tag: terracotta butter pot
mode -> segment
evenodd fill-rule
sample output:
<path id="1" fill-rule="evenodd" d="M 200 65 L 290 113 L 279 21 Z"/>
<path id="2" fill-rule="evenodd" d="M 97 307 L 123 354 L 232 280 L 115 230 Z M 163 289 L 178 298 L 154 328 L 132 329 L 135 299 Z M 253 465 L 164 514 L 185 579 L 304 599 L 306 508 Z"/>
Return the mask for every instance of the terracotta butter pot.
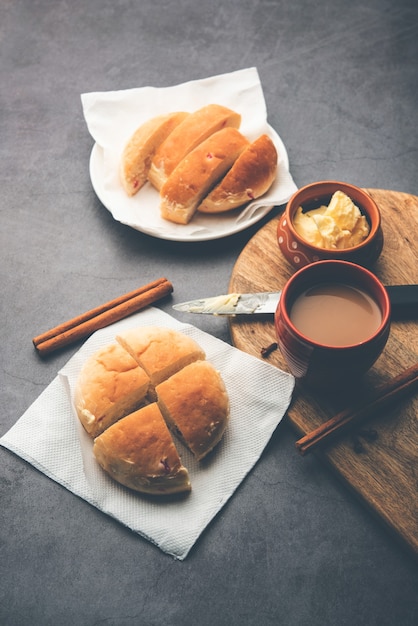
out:
<path id="1" fill-rule="evenodd" d="M 348 261 L 369 267 L 378 259 L 383 247 L 383 234 L 381 226 L 381 216 L 378 206 L 367 192 L 360 188 L 347 183 L 335 181 L 322 181 L 310 184 L 297 190 L 290 199 L 278 224 L 277 237 L 279 247 L 283 255 L 292 266 L 297 269 L 316 261 L 334 259 Z M 370 227 L 369 234 L 363 242 L 353 247 L 345 249 L 326 249 L 315 246 L 304 240 L 296 231 L 293 225 L 293 220 L 299 206 L 303 207 L 304 211 L 313 209 L 323 205 L 328 205 L 333 194 L 339 190 L 344 192 L 360 210 L 365 215 Z"/>

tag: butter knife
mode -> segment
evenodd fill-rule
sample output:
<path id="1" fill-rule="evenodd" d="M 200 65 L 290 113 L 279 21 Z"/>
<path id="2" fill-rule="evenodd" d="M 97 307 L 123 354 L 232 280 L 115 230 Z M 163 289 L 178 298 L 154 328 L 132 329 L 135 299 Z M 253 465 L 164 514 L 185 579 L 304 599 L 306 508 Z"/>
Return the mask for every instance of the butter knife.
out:
<path id="1" fill-rule="evenodd" d="M 245 294 L 233 293 L 198 299 L 172 305 L 175 310 L 189 313 L 233 316 L 237 315 L 274 314 L 280 298 L 281 292 L 272 292 L 249 293 Z M 401 285 L 385 286 L 390 298 L 393 314 L 404 317 L 418 317 L 418 284 L 412 285 Z"/>

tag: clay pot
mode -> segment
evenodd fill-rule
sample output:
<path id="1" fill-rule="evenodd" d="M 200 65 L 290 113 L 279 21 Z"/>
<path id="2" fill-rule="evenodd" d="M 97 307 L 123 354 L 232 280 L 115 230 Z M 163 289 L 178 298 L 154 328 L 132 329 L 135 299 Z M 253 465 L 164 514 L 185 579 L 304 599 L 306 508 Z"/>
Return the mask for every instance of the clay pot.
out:
<path id="1" fill-rule="evenodd" d="M 297 269 L 316 261 L 332 259 L 348 261 L 369 267 L 378 259 L 383 247 L 383 234 L 381 226 L 381 216 L 378 207 L 369 194 L 362 189 L 346 183 L 335 181 L 322 181 L 310 184 L 297 190 L 290 199 L 278 224 L 277 237 L 279 247 L 282 253 L 290 264 Z M 359 208 L 366 217 L 370 227 L 369 236 L 361 243 L 351 248 L 343 249 L 325 249 L 312 245 L 303 239 L 296 231 L 293 225 L 293 219 L 299 206 L 302 206 L 305 211 L 324 205 L 328 205 L 333 193 L 339 190 L 343 191 Z"/>
<path id="2" fill-rule="evenodd" d="M 275 326 L 278 344 L 290 371 L 298 380 L 311 386 L 332 391 L 337 387 L 349 387 L 372 366 L 384 349 L 390 332 L 390 319 L 391 309 L 390 302 L 386 289 L 374 274 L 362 266 L 343 261 L 330 260 L 313 263 L 298 270 L 285 284 L 275 315 Z M 292 306 L 298 296 L 307 289 L 322 283 L 338 283 L 355 287 L 364 291 L 377 303 L 381 313 L 381 320 L 377 329 L 368 337 L 353 345 L 335 346 L 322 344 L 304 335 L 295 326 L 291 318 Z"/>

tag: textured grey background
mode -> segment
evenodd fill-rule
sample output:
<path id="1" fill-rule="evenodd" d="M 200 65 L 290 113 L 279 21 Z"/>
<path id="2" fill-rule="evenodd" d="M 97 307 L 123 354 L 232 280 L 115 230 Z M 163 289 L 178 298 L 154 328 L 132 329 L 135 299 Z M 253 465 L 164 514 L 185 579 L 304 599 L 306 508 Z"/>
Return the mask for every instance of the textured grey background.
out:
<path id="1" fill-rule="evenodd" d="M 0 435 L 4 434 L 55 376 L 77 346 L 42 360 L 34 353 L 30 338 L 56 324 L 164 274 L 173 282 L 175 302 L 226 290 L 235 260 L 256 228 L 220 241 L 192 244 L 156 240 L 115 222 L 93 193 L 87 170 L 92 143 L 81 112 L 80 93 L 87 91 L 116 90 L 138 86 L 165 86 L 252 66 L 258 67 L 266 99 L 270 124 L 279 132 L 288 150 L 292 174 L 297 185 L 331 177 L 359 185 L 418 193 L 418 5 L 415 0 L 318 0 L 212 0 L 206 3 L 190 0 L 0 0 L 0 254 L 2 342 L 0 377 Z M 279 427 L 257 466 L 182 563 L 176 562 L 0 447 L 0 623 L 7 625 L 221 625 L 244 624 L 297 626 L 410 625 L 418 623 L 418 571 L 416 561 L 315 457 L 300 459 L 293 450 L 294 434 L 285 426 Z M 192 323 L 229 342 L 226 320 L 194 317 Z M 171 313 L 171 301 L 161 307 Z"/>

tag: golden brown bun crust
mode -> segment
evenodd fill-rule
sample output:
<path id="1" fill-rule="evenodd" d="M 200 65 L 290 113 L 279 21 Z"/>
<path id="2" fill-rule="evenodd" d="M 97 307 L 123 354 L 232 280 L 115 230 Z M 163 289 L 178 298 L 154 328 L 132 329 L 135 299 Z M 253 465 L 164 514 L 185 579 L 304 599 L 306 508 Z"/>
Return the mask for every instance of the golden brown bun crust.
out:
<path id="1" fill-rule="evenodd" d="M 147 406 L 127 416 L 110 427 L 94 440 L 93 452 L 100 465 L 113 479 L 131 489 L 150 494 L 165 494 L 189 491 L 191 488 L 187 470 L 183 467 L 173 441 L 158 407 L 155 403 Z"/>
<path id="2" fill-rule="evenodd" d="M 265 133 L 247 147 L 238 158 L 230 170 L 221 181 L 203 200 L 197 210 L 203 213 L 218 213 L 228 211 L 247 204 L 253 200 L 262 196 L 271 186 L 276 176 L 278 156 L 277 151 L 271 139 Z"/>
<path id="3" fill-rule="evenodd" d="M 139 367 L 136 361 L 119 345 L 115 343 L 104 347 L 91 356 L 85 363 L 78 378 L 74 395 L 75 408 L 81 423 L 90 436 L 95 437 L 117 420 L 131 412 L 147 401 L 151 383 L 150 379 L 143 369 Z"/>
<path id="4" fill-rule="evenodd" d="M 229 399 L 224 383 L 218 371 L 207 361 L 198 361 L 189 365 L 156 387 L 159 407 L 170 428 L 179 435 L 195 456 L 199 460 L 206 456 L 221 439 L 227 425 L 229 416 Z"/>
<path id="5" fill-rule="evenodd" d="M 122 185 L 129 196 L 135 195 L 147 181 L 148 174 L 153 156 L 158 148 L 174 129 L 178 125 L 190 114 L 185 112 L 175 112 L 169 114 L 157 116 L 147 121 L 136 130 L 126 145 L 122 154 L 120 166 L 120 178 Z"/>
<path id="6" fill-rule="evenodd" d="M 187 154 L 213 133 L 226 127 L 240 128 L 241 116 L 236 112 L 217 104 L 209 104 L 192 113 L 180 124 L 174 130 L 160 146 L 156 152 L 149 171 L 149 181 L 159 190 L 176 167 Z"/>
<path id="7" fill-rule="evenodd" d="M 175 330 L 156 326 L 147 326 L 130 330 L 118 335 L 116 339 L 148 374 L 154 385 L 156 385 L 193 361 L 205 358 L 205 354 L 201 347 L 191 338 Z"/>
<path id="8" fill-rule="evenodd" d="M 217 181 L 221 179 L 230 168 L 249 143 L 247 139 L 235 128 L 225 128 L 213 134 L 188 154 L 177 166 L 161 189 L 160 193 L 161 197 L 160 211 L 163 218 L 179 224 L 186 224 L 190 221 L 203 198 Z"/>
<path id="9" fill-rule="evenodd" d="M 93 452 L 100 465 L 112 478 L 129 488 L 149 494 L 169 494 L 191 490 L 187 469 L 183 467 L 168 427 L 178 434 L 198 460 L 204 458 L 222 438 L 229 418 L 229 400 L 224 383 L 218 371 L 206 359 L 204 351 L 193 339 L 182 333 L 165 327 L 148 326 L 129 330 L 117 337 L 118 343 L 110 344 L 99 350 L 86 361 L 79 375 L 74 396 L 74 401 L 80 421 L 94 439 Z M 154 386 L 148 375 L 136 361 L 146 365 L 154 381 Z"/>

